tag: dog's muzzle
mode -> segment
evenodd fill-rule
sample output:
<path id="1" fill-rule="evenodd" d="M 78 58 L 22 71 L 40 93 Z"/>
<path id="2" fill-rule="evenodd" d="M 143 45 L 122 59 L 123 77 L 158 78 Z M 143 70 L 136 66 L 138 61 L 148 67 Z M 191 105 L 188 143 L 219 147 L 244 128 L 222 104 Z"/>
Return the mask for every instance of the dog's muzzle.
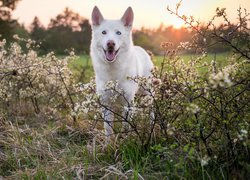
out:
<path id="1" fill-rule="evenodd" d="M 104 51 L 104 55 L 105 53 L 106 60 L 111 61 L 112 61 L 116 58 L 117 52 L 118 54 L 119 49 L 115 50 L 115 45 L 114 41 L 108 41 L 107 43 L 107 47 L 106 51 L 105 49 L 103 49 Z"/>

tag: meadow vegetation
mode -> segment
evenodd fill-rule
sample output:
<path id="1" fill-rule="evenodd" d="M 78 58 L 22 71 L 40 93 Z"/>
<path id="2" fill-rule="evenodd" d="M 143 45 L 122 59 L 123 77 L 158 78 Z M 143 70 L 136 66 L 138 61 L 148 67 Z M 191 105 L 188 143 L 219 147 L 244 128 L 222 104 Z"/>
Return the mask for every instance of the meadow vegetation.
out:
<path id="1" fill-rule="evenodd" d="M 135 99 L 132 106 L 126 106 L 133 116 L 122 116 L 119 110 L 115 111 L 115 125 L 112 143 L 106 146 L 103 130 L 103 118 L 99 109 L 106 106 L 95 93 L 95 86 L 90 58 L 86 55 L 78 57 L 71 51 L 68 56 L 57 56 L 52 52 L 45 55 L 39 55 L 39 44 L 32 40 L 28 40 L 15 36 L 15 40 L 8 45 L 5 40 L 0 40 L 0 178 L 19 179 L 247 179 L 250 175 L 250 148 L 249 129 L 250 114 L 249 107 L 249 65 L 250 57 L 248 19 L 250 14 L 239 10 L 239 24 L 229 34 L 225 34 L 225 29 L 230 25 L 224 9 L 217 9 L 215 17 L 224 19 L 224 27 L 213 27 L 213 20 L 207 24 L 207 29 L 201 28 L 194 19 L 178 14 L 179 4 L 175 10 L 170 12 L 183 19 L 195 33 L 191 42 L 180 43 L 176 48 L 170 41 L 161 43 L 162 55 L 155 57 L 151 54 L 153 60 L 156 66 L 149 79 L 141 77 L 127 77 L 149 93 Z M 213 44 L 230 46 L 230 51 L 223 54 L 217 54 L 207 53 L 207 48 Z M 124 97 L 124 92 L 117 87 L 117 82 L 107 82 L 106 90 L 116 92 L 114 99 Z M 121 121 L 125 121 L 130 124 L 130 129 L 121 129 Z M 188 50 L 192 50 L 193 54 L 182 54 Z M 206 36 L 214 41 L 206 41 Z M 245 43 L 237 43 L 242 39 Z M 151 115 L 154 111 L 153 120 Z"/>

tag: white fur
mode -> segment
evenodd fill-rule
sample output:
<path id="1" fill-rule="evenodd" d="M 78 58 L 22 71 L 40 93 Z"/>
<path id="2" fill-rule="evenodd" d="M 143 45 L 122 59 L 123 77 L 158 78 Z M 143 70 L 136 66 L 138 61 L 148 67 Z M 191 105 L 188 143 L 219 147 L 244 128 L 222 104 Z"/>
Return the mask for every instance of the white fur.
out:
<path id="1" fill-rule="evenodd" d="M 138 85 L 134 82 L 127 79 L 128 76 L 132 77 L 141 76 L 150 76 L 153 65 L 149 55 L 147 54 L 145 50 L 138 46 L 133 45 L 132 37 L 132 33 L 133 13 L 132 8 L 128 8 L 120 20 L 105 20 L 96 6 L 92 13 L 92 31 L 91 52 L 91 56 L 96 77 L 95 75 L 97 93 L 101 96 L 104 103 L 109 104 L 109 100 L 112 95 L 108 92 L 104 90 L 106 82 L 111 81 L 117 81 L 119 88 L 123 89 L 125 93 L 125 97 L 129 102 L 133 101 L 134 97 L 138 90 Z M 105 133 L 108 138 L 113 132 L 112 128 L 113 114 L 110 110 L 104 108 L 103 111 L 104 119 L 104 123 Z M 107 61 L 104 50 L 108 49 L 107 44 L 110 40 L 115 43 L 114 49 L 119 51 L 113 61 Z M 122 33 L 119 35 L 117 34 L 117 30 Z M 101 34 L 104 30 L 107 34 Z M 110 106 L 112 109 L 114 105 L 110 104 Z"/>

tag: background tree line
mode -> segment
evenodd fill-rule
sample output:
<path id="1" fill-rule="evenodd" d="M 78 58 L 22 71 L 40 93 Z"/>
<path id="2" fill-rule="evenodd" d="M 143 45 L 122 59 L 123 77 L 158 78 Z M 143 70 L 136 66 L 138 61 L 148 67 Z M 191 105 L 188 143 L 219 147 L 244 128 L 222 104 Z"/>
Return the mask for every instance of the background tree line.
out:
<path id="1" fill-rule="evenodd" d="M 21 36 L 26 37 L 28 36 L 28 33 L 24 26 L 19 24 L 17 20 L 13 19 L 11 15 L 12 11 L 15 9 L 17 4 L 19 0 L 1 0 L 0 3 L 0 36 L 2 40 L 4 38 L 8 40 L 12 40 L 12 38 L 13 34 L 17 34 Z"/>
<path id="2" fill-rule="evenodd" d="M 47 28 L 40 21 L 38 17 L 35 17 L 28 29 L 11 17 L 11 13 L 15 8 L 19 0 L 2 0 L 0 6 L 0 31 L 1 37 L 11 41 L 14 34 L 18 34 L 20 37 L 32 39 L 41 44 L 40 45 L 39 53 L 43 54 L 48 52 L 53 51 L 57 54 L 67 54 L 67 50 L 74 49 L 77 54 L 88 54 L 91 38 L 91 26 L 88 19 L 82 17 L 77 13 L 67 8 L 61 13 L 54 18 L 51 19 Z M 230 50 L 230 46 L 222 45 L 217 41 L 213 43 L 213 40 L 208 38 L 207 39 L 196 37 L 194 32 L 183 27 L 176 30 L 172 25 L 167 27 L 162 24 L 156 29 L 148 29 L 143 27 L 139 30 L 134 30 L 133 35 L 134 41 L 136 45 L 140 45 L 146 49 L 151 51 L 155 54 L 161 54 L 162 50 L 160 46 L 162 42 L 173 42 L 173 48 L 175 48 L 182 42 L 193 41 L 191 40 L 199 41 L 201 46 L 206 43 L 213 44 L 210 48 L 209 46 L 207 52 L 218 53 L 228 51 Z M 226 34 L 236 28 L 232 23 L 231 27 L 224 28 L 221 24 L 221 28 Z M 186 49 L 184 53 L 191 53 L 193 52 Z M 248 42 L 238 42 L 243 45 Z"/>

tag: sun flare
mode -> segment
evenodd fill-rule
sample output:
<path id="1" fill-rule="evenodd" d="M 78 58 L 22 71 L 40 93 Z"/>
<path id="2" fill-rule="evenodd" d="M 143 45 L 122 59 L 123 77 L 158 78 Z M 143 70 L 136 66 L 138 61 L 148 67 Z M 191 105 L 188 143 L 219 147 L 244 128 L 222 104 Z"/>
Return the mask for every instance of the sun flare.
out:
<path id="1" fill-rule="evenodd" d="M 177 20 L 173 21 L 173 27 L 177 29 L 178 29 L 185 26 L 185 25 L 184 21 L 183 21 L 179 19 L 175 19 Z"/>

